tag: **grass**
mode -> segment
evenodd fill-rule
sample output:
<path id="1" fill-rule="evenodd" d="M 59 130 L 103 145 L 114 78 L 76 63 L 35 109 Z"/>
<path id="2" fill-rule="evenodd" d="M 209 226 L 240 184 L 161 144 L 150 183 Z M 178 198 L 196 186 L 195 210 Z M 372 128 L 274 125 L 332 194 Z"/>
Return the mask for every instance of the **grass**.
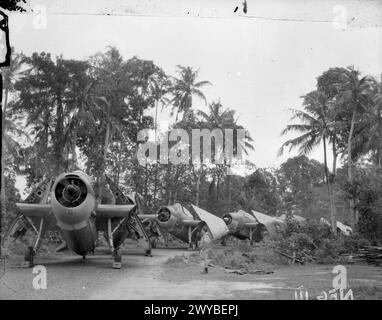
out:
<path id="1" fill-rule="evenodd" d="M 211 248 L 209 255 L 210 263 L 222 267 L 233 269 L 238 269 L 249 272 L 256 270 L 268 270 L 277 268 L 279 266 L 284 266 L 289 264 L 289 261 L 268 248 L 265 244 L 261 243 L 252 246 L 244 244 L 232 244 L 232 246 L 224 248 L 218 247 Z M 200 264 L 201 258 L 198 252 L 195 252 L 190 255 L 179 255 L 167 260 L 166 264 L 171 265 L 175 265 L 177 266 L 192 263 Z"/>

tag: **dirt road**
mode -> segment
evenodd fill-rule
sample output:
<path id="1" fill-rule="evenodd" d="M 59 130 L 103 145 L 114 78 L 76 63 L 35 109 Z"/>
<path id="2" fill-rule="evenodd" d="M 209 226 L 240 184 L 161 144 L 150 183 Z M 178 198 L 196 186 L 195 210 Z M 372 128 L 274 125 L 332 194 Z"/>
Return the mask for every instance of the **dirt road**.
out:
<path id="1" fill-rule="evenodd" d="M 221 269 L 211 268 L 209 275 L 200 275 L 201 267 L 197 265 L 173 265 L 165 263 L 169 258 L 179 255 L 187 255 L 191 253 L 183 248 L 153 250 L 153 257 L 146 257 L 139 248 L 134 247 L 124 251 L 122 270 L 111 269 L 111 259 L 106 249 L 96 251 L 96 256 L 90 256 L 84 261 L 78 256 L 67 254 L 54 254 L 37 258 L 35 263 L 43 265 L 47 268 L 47 290 L 34 290 L 32 283 L 33 279 L 36 275 L 32 273 L 32 269 L 23 269 L 18 266 L 19 260 L 7 261 L 6 272 L 0 280 L 0 299 L 197 299 L 294 299 L 294 292 L 303 288 L 309 290 L 314 294 L 331 288 L 333 276 L 332 271 L 333 266 L 290 266 L 277 269 L 273 274 L 265 275 L 242 275 L 226 274 Z M 354 287 L 354 298 L 365 297 L 371 298 L 378 296 L 382 299 L 382 269 L 368 266 L 348 266 L 348 273 L 349 281 Z"/>

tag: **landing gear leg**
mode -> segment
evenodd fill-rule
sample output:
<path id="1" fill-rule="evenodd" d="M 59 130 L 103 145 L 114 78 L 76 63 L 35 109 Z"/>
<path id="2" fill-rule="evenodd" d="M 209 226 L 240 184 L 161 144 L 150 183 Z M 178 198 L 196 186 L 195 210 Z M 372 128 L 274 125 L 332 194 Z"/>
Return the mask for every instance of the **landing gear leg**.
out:
<path id="1" fill-rule="evenodd" d="M 151 241 L 151 248 L 154 248 L 154 250 L 157 246 L 157 242 L 158 242 L 157 238 L 153 238 Z"/>
<path id="2" fill-rule="evenodd" d="M 113 268 L 117 269 L 121 269 L 122 265 L 122 249 L 120 248 L 116 248 L 118 249 L 114 249 L 113 254 Z"/>
<path id="3" fill-rule="evenodd" d="M 151 251 L 151 247 L 149 250 L 148 248 L 145 252 L 145 256 L 152 257 Z"/>
<path id="4" fill-rule="evenodd" d="M 227 236 L 224 236 L 221 241 L 221 245 L 224 246 L 228 245 L 227 244 Z"/>
<path id="5" fill-rule="evenodd" d="M 33 247 L 31 246 L 29 247 L 28 247 L 24 255 L 24 260 L 21 265 L 21 267 L 26 268 L 33 267 L 34 261 L 35 252 Z"/>
<path id="6" fill-rule="evenodd" d="M 112 254 L 113 260 L 113 262 L 112 267 L 116 269 L 121 269 L 122 265 L 122 250 L 119 246 L 119 248 L 114 248 L 113 239 L 113 235 L 111 223 L 111 219 L 108 219 L 107 225 L 108 223 L 107 237 L 109 246 Z"/>
<path id="7" fill-rule="evenodd" d="M 31 225 L 34 231 L 36 232 L 37 236 L 34 246 L 29 246 L 26 251 L 24 255 L 24 260 L 21 264 L 21 268 L 26 268 L 33 267 L 34 263 L 34 258 L 36 254 L 38 248 L 41 242 L 41 239 L 45 231 L 46 224 L 44 218 L 41 218 L 40 223 L 39 229 L 38 231 L 32 221 L 27 220 Z"/>
<path id="8" fill-rule="evenodd" d="M 188 250 L 193 250 L 193 247 L 194 245 L 192 241 L 192 231 L 191 227 L 188 227 L 188 241 L 189 245 Z"/>
<path id="9" fill-rule="evenodd" d="M 249 235 L 250 237 L 250 245 L 252 246 L 254 244 L 253 237 L 253 229 L 250 229 Z"/>

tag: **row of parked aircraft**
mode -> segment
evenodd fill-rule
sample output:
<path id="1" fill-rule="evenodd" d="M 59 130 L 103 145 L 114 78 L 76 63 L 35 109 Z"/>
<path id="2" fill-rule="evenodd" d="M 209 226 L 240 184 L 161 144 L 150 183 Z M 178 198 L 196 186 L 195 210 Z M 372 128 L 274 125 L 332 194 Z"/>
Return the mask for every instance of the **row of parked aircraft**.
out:
<path id="1" fill-rule="evenodd" d="M 8 235 L 15 239 L 22 237 L 30 228 L 35 234 L 34 244 L 27 248 L 22 266 L 29 267 L 33 265 L 34 259 L 42 239 L 47 230 L 60 230 L 66 244 L 59 249 L 68 248 L 85 259 L 89 253 L 93 253 L 97 243 L 99 231 L 103 232 L 111 251 L 114 268 L 121 268 L 122 258 L 122 245 L 127 238 L 136 239 L 143 249 L 146 255 L 151 255 L 151 249 L 156 246 L 156 240 L 165 232 L 188 244 L 190 248 L 196 249 L 203 228 L 207 229 L 214 240 L 221 240 L 224 246 L 228 235 L 241 239 L 249 239 L 251 243 L 261 241 L 265 236 L 276 237 L 285 226 L 285 216 L 276 218 L 254 211 L 248 213 L 242 210 L 226 214 L 221 218 L 214 215 L 192 204 L 190 211 L 179 203 L 169 206 L 161 207 L 156 214 L 147 214 L 143 205 L 142 200 L 138 194 L 131 196 L 125 195 L 115 183 L 106 176 L 106 181 L 116 202 L 112 204 L 102 204 L 96 197 L 93 180 L 85 173 L 80 170 L 68 173 L 63 173 L 55 179 L 46 179 L 40 183 L 24 201 L 16 204 L 20 213 L 11 225 Z M 302 217 L 294 216 L 297 221 L 302 223 L 306 220 Z"/>

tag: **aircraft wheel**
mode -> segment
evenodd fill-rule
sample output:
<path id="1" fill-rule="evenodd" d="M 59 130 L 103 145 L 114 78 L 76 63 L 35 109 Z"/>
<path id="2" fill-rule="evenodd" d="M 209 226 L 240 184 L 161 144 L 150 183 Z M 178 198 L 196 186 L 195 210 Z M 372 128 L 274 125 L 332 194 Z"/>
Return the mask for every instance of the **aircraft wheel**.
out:
<path id="1" fill-rule="evenodd" d="M 155 249 L 157 246 L 157 239 L 155 238 L 151 240 L 151 247 Z"/>
<path id="2" fill-rule="evenodd" d="M 192 243 L 192 246 L 191 247 L 193 251 L 196 251 L 197 249 L 197 244 L 196 243 Z"/>
<path id="3" fill-rule="evenodd" d="M 34 262 L 34 260 L 35 252 L 33 247 L 28 247 L 24 255 L 24 260 L 21 265 L 21 267 L 26 267 L 24 268 L 32 267 Z"/>
<path id="4" fill-rule="evenodd" d="M 122 258 L 122 251 L 119 247 L 118 249 L 114 249 L 113 255 L 115 263 L 116 262 L 121 262 Z"/>
<path id="5" fill-rule="evenodd" d="M 113 264 L 113 268 L 116 269 L 121 269 L 122 265 L 122 250 L 119 248 L 115 249 L 114 248 L 113 255 L 113 260 L 114 258 Z"/>

